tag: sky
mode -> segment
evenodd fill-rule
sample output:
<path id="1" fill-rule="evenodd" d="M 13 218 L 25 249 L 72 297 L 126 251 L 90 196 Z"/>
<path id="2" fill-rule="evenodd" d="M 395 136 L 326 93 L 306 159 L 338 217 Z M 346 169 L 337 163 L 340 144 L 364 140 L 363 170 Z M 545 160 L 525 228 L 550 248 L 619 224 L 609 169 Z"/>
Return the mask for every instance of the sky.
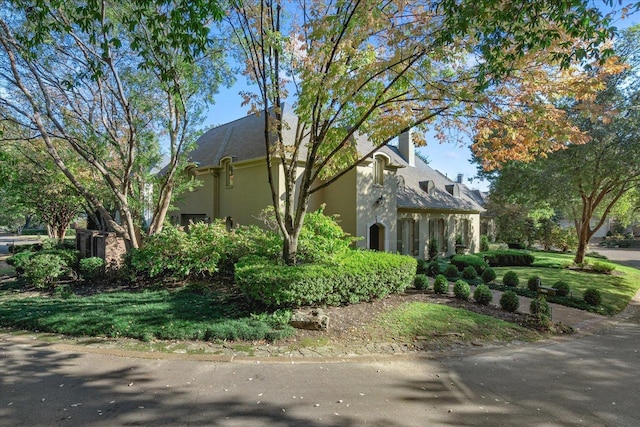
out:
<path id="1" fill-rule="evenodd" d="M 488 191 L 488 182 L 475 179 L 477 169 L 475 164 L 470 163 L 471 152 L 468 144 L 461 145 L 457 143 L 440 143 L 427 137 L 427 146 L 419 148 L 420 153 L 427 157 L 430 161 L 429 165 L 454 180 L 459 173 L 463 174 L 463 181 L 468 187 Z M 244 117 L 248 111 L 248 107 L 241 105 L 242 99 L 239 93 L 243 91 L 252 90 L 244 76 L 238 75 L 235 84 L 229 88 L 221 88 L 215 98 L 215 104 L 211 106 L 205 124 L 207 128 L 219 125 Z M 636 13 L 623 20 L 617 20 L 613 23 L 619 28 L 623 28 L 640 23 L 640 13 Z M 591 2 L 605 12 L 609 12 L 612 8 L 606 6 L 600 1 Z M 470 183 L 469 179 L 473 179 Z"/>

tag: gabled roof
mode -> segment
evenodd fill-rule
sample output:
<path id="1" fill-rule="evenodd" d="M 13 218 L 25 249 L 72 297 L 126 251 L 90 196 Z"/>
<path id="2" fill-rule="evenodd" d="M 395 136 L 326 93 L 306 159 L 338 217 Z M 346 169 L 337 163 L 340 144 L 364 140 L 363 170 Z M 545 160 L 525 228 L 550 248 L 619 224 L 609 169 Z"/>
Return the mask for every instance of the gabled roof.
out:
<path id="1" fill-rule="evenodd" d="M 415 159 L 415 166 L 410 166 L 400 153 L 397 147 L 387 145 L 380 150 L 390 156 L 393 162 L 405 166 L 397 171 L 399 183 L 397 195 L 398 208 L 421 210 L 427 209 L 440 210 L 467 211 L 479 212 L 485 209 L 477 202 L 470 189 L 463 184 L 451 180 L 436 170 L 427 165 L 424 161 L 417 157 Z M 457 188 L 456 197 L 448 189 L 453 190 Z"/>

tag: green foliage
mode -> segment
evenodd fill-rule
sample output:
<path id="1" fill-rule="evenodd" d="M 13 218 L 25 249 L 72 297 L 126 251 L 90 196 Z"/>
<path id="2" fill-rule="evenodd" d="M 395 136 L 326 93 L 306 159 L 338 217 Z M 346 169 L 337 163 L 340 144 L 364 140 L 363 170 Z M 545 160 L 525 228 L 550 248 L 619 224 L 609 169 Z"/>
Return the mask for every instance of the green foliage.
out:
<path id="1" fill-rule="evenodd" d="M 484 259 L 478 256 L 474 255 L 458 255 L 453 256 L 450 262 L 458 268 L 458 270 L 463 271 L 466 267 L 471 266 L 475 268 L 477 274 L 481 274 L 488 266 Z"/>
<path id="2" fill-rule="evenodd" d="M 489 239 L 487 235 L 482 235 L 480 238 L 480 245 L 479 247 L 481 252 L 488 252 L 489 250 Z"/>
<path id="3" fill-rule="evenodd" d="M 457 278 L 459 274 L 458 267 L 452 264 L 448 264 L 443 273 L 446 277 L 453 278 Z"/>
<path id="4" fill-rule="evenodd" d="M 468 300 L 470 296 L 470 287 L 468 283 L 462 280 L 458 280 L 454 283 L 453 292 L 455 297 L 459 299 L 466 300 Z"/>
<path id="5" fill-rule="evenodd" d="M 594 271 L 600 273 L 609 274 L 616 269 L 615 265 L 608 263 L 596 261 L 592 265 L 593 272 Z"/>
<path id="6" fill-rule="evenodd" d="M 530 291 L 534 291 L 534 292 L 538 290 L 538 287 L 542 285 L 541 278 L 538 276 L 533 276 L 529 277 L 527 282 L 527 286 Z"/>
<path id="7" fill-rule="evenodd" d="M 534 316 L 540 318 L 546 318 L 551 319 L 551 308 L 547 302 L 545 296 L 539 296 L 531 300 L 530 307 L 530 313 Z"/>
<path id="8" fill-rule="evenodd" d="M 530 252 L 513 250 L 500 250 L 488 252 L 483 254 L 486 261 L 491 267 L 510 266 L 529 266 L 533 264 L 535 257 Z"/>
<path id="9" fill-rule="evenodd" d="M 335 258 L 333 264 L 303 264 L 294 266 L 278 265 L 264 258 L 253 256 L 242 258 L 236 266 L 235 275 L 236 283 L 248 298 L 270 307 L 289 307 L 324 304 L 335 305 L 368 301 L 393 293 L 402 292 L 413 283 L 416 269 L 416 260 L 411 257 L 381 252 L 350 250 Z"/>
<path id="10" fill-rule="evenodd" d="M 429 240 L 428 247 L 428 254 L 429 260 L 435 260 L 437 257 L 439 252 L 438 247 L 438 243 L 437 239 L 433 238 Z"/>
<path id="11" fill-rule="evenodd" d="M 477 278 L 478 274 L 476 270 L 473 266 L 469 266 L 465 267 L 462 273 L 462 277 L 465 279 L 473 279 Z"/>
<path id="12" fill-rule="evenodd" d="M 561 297 L 569 295 L 570 291 L 570 287 L 569 284 L 563 281 L 558 281 L 553 284 L 553 288 L 557 289 L 556 290 L 556 294 Z"/>
<path id="13" fill-rule="evenodd" d="M 65 265 L 73 269 L 77 269 L 79 264 L 80 254 L 78 250 L 72 249 L 66 249 L 58 247 L 54 247 L 50 248 L 45 248 L 34 255 L 35 257 L 40 256 L 45 254 L 54 255 L 58 256 L 64 261 Z"/>
<path id="14" fill-rule="evenodd" d="M 493 298 L 492 291 L 488 286 L 484 285 L 478 285 L 475 290 L 473 295 L 474 299 L 478 304 L 482 305 L 486 305 L 490 304 Z"/>
<path id="15" fill-rule="evenodd" d="M 10 265 L 14 266 L 19 275 L 24 272 L 24 268 L 28 261 L 34 254 L 34 252 L 27 250 L 25 251 L 19 252 L 12 256 L 8 258 L 6 262 Z"/>
<path id="16" fill-rule="evenodd" d="M 589 288 L 584 291 L 583 296 L 584 301 L 590 305 L 595 307 L 599 306 L 602 302 L 602 295 L 600 291 L 598 289 L 594 288 Z"/>
<path id="17" fill-rule="evenodd" d="M 56 281 L 63 273 L 66 266 L 65 262 L 60 256 L 52 254 L 40 254 L 31 258 L 24 266 L 24 276 L 30 284 L 37 288 L 45 288 L 48 286 L 53 285 Z"/>
<path id="18" fill-rule="evenodd" d="M 441 273 L 441 268 L 440 263 L 438 259 L 434 259 L 430 261 L 418 260 L 418 266 L 419 264 L 418 273 L 425 274 L 430 277 L 434 277 Z"/>
<path id="19" fill-rule="evenodd" d="M 350 248 L 355 239 L 343 231 L 334 218 L 323 213 L 324 206 L 314 212 L 307 213 L 300 235 L 298 243 L 298 261 L 308 263 L 321 262 L 330 261 L 334 256 L 342 254 Z"/>
<path id="20" fill-rule="evenodd" d="M 419 274 L 427 274 L 428 267 L 429 261 L 428 261 L 424 259 L 417 259 L 417 266 L 416 273 Z"/>
<path id="21" fill-rule="evenodd" d="M 518 274 L 514 271 L 507 271 L 504 275 L 502 281 L 504 285 L 512 287 L 517 287 L 519 284 L 519 279 Z"/>
<path id="22" fill-rule="evenodd" d="M 86 280 L 95 280 L 100 278 L 104 275 L 105 263 L 103 259 L 98 257 L 88 257 L 80 260 L 79 267 L 80 273 L 82 277 Z"/>
<path id="23" fill-rule="evenodd" d="M 448 292 L 449 288 L 449 284 L 447 279 L 448 278 L 443 275 L 437 275 L 435 278 L 433 289 L 436 294 L 445 294 Z"/>
<path id="24" fill-rule="evenodd" d="M 421 290 L 425 290 L 429 288 L 429 280 L 427 276 L 423 274 L 417 274 L 414 279 L 413 283 L 415 288 Z"/>
<path id="25" fill-rule="evenodd" d="M 481 276 L 483 282 L 487 284 L 493 282 L 496 278 L 497 276 L 494 269 L 490 267 L 487 267 L 483 272 Z"/>
<path id="26" fill-rule="evenodd" d="M 518 295 L 514 292 L 509 290 L 503 293 L 501 297 L 499 302 L 502 309 L 509 312 L 514 312 L 518 310 L 520 304 Z"/>

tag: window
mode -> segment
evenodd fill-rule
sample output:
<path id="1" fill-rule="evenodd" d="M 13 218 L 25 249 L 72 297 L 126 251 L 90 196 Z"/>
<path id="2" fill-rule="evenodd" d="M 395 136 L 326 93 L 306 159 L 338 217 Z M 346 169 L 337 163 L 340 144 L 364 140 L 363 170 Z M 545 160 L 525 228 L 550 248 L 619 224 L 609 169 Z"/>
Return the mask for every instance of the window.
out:
<path id="1" fill-rule="evenodd" d="M 470 228 L 470 223 L 468 219 L 461 219 L 459 222 L 459 233 L 462 238 L 462 244 L 468 246 L 469 246 L 470 240 L 469 236 Z"/>
<path id="2" fill-rule="evenodd" d="M 429 219 L 429 239 L 431 240 L 435 239 L 437 243 L 439 252 L 447 252 L 448 243 L 445 237 L 446 233 L 446 227 L 444 219 Z"/>
<path id="3" fill-rule="evenodd" d="M 373 172 L 374 176 L 374 184 L 379 185 L 384 185 L 384 169 L 386 165 L 386 161 L 384 157 L 380 156 L 374 156 L 374 162 L 373 166 L 374 170 Z"/>
<path id="4" fill-rule="evenodd" d="M 231 159 L 225 159 L 222 163 L 224 168 L 225 176 L 225 183 L 227 188 L 232 188 L 234 183 L 234 173 L 233 166 L 231 162 Z"/>
<path id="5" fill-rule="evenodd" d="M 397 251 L 402 254 L 415 256 L 419 255 L 420 238 L 419 235 L 419 221 L 412 219 L 398 219 L 397 226 Z"/>

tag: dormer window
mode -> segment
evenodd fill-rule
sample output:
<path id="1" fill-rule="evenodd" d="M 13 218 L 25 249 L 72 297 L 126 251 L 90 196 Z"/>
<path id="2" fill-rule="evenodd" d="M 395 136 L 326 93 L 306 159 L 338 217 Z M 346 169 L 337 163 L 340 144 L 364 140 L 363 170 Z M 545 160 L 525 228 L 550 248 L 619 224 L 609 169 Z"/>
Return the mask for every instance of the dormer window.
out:
<path id="1" fill-rule="evenodd" d="M 430 195 L 434 194 L 435 190 L 435 185 L 434 181 L 430 180 L 426 180 L 428 181 L 420 181 L 419 184 L 420 188 L 428 194 Z"/>
<path id="2" fill-rule="evenodd" d="M 225 183 L 227 188 L 232 188 L 234 183 L 234 174 L 233 167 L 231 159 L 227 158 L 222 161 L 222 164 L 225 175 Z"/>
<path id="3" fill-rule="evenodd" d="M 384 183 L 384 171 L 387 163 L 387 159 L 383 156 L 378 155 L 374 157 L 373 168 L 373 172 L 374 184 L 382 186 Z"/>
<path id="4" fill-rule="evenodd" d="M 446 189 L 452 196 L 457 198 L 458 197 L 460 196 L 460 188 L 458 184 L 448 184 L 450 185 L 446 185 Z"/>

